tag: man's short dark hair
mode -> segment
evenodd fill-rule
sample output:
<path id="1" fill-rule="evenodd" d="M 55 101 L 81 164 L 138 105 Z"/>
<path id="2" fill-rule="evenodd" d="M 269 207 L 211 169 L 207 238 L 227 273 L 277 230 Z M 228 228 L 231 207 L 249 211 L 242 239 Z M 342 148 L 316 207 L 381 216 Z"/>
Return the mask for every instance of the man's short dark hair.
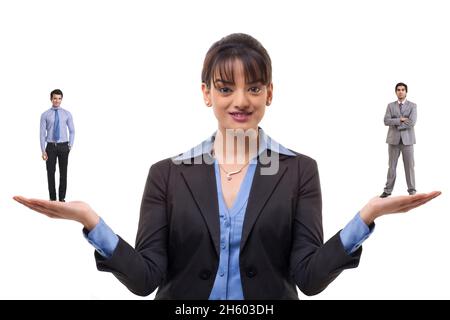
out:
<path id="1" fill-rule="evenodd" d="M 63 93 L 60 89 L 56 89 L 52 91 L 51 91 L 50 95 L 50 99 L 54 98 L 53 97 L 53 95 L 61 95 L 61 97 L 63 97 Z"/>
<path id="2" fill-rule="evenodd" d="M 397 88 L 401 86 L 405 87 L 405 91 L 408 92 L 408 88 L 406 84 L 401 82 L 399 83 L 397 83 L 395 87 L 395 91 L 397 91 Z"/>

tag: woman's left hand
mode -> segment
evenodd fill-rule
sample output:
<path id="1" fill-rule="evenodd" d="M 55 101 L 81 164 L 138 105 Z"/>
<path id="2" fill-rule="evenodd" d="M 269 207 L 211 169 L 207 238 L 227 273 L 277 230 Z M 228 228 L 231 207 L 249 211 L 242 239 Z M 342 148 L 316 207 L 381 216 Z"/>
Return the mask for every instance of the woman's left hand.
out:
<path id="1" fill-rule="evenodd" d="M 370 200 L 360 211 L 360 215 L 362 220 L 368 225 L 372 224 L 376 218 L 386 214 L 397 213 L 403 213 L 420 206 L 433 199 L 440 195 L 442 193 L 439 191 L 435 191 L 428 193 L 424 193 L 412 195 L 399 196 L 383 198 L 378 197 L 378 196 Z"/>

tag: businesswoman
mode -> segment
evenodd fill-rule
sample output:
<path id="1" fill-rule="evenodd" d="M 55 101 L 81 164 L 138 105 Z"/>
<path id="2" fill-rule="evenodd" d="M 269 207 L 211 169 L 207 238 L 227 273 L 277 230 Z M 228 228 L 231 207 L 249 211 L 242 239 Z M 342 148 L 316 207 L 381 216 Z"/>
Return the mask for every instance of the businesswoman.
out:
<path id="1" fill-rule="evenodd" d="M 273 98 L 271 60 L 263 46 L 251 36 L 243 34 L 231 34 L 214 43 L 206 54 L 202 74 L 202 90 L 205 104 L 213 109 L 218 125 L 217 132 L 194 148 L 173 158 L 163 160 L 151 166 L 143 195 L 135 248 L 113 232 L 88 204 L 81 202 L 60 203 L 20 197 L 13 198 L 28 207 L 50 217 L 74 220 L 83 224 L 86 238 L 94 245 L 98 270 L 112 272 L 129 290 L 138 295 L 148 295 L 158 288 L 156 299 L 298 299 L 297 287 L 306 295 L 318 294 L 345 269 L 357 267 L 362 250 L 361 244 L 371 233 L 376 218 L 388 213 L 408 211 L 425 203 L 441 193 L 437 192 L 370 200 L 346 226 L 324 244 L 323 239 L 321 207 L 321 192 L 317 165 L 313 159 L 288 149 L 273 140 L 258 126 Z"/>

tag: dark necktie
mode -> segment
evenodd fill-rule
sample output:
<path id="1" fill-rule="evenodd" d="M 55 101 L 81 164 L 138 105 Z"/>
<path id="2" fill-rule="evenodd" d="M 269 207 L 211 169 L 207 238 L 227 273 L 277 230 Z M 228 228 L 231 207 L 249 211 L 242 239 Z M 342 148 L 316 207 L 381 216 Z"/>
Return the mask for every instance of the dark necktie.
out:
<path id="1" fill-rule="evenodd" d="M 400 112 L 401 114 L 402 110 L 403 103 L 401 103 L 399 105 Z"/>
<path id="2" fill-rule="evenodd" d="M 55 109 L 55 113 L 54 128 L 54 138 L 55 142 L 59 142 L 58 141 L 60 137 L 60 133 L 59 118 L 58 111 L 59 110 Z"/>

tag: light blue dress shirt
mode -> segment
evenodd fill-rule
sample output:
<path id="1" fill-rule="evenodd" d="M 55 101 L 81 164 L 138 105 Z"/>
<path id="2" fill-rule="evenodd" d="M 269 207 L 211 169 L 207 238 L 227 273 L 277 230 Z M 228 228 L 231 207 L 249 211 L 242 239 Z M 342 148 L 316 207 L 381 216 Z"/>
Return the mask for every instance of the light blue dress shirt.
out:
<path id="1" fill-rule="evenodd" d="M 83 229 L 83 234 L 87 241 L 103 256 L 108 258 L 111 257 L 114 251 L 117 246 L 119 239 L 118 237 L 112 230 L 104 221 L 101 217 L 96 226 L 91 230 L 89 232 L 85 229 Z"/>
<path id="2" fill-rule="evenodd" d="M 239 259 L 241 238 L 244 219 L 251 187 L 256 167 L 256 163 L 250 163 L 245 176 L 241 184 L 240 189 L 231 208 L 228 208 L 224 200 L 222 189 L 220 170 L 217 160 L 214 163 L 219 206 L 220 228 L 220 254 L 218 271 L 216 275 L 213 288 L 209 298 L 211 300 L 243 300 L 244 298 L 240 274 Z"/>
<path id="3" fill-rule="evenodd" d="M 219 266 L 209 299 L 243 299 L 242 283 L 240 278 L 239 257 L 241 234 L 250 191 L 257 163 L 251 160 L 244 179 L 232 208 L 228 209 L 223 198 L 219 168 L 216 160 L 215 164 L 216 185 L 218 194 L 220 227 L 220 249 Z M 349 255 L 358 249 L 374 230 L 374 223 L 369 227 L 363 222 L 358 212 L 340 233 L 340 238 L 344 248 Z M 111 257 L 118 242 L 118 237 L 101 219 L 95 228 L 85 236 L 101 255 L 107 258 Z M 290 156 L 296 156 L 295 154 L 266 135 L 263 130 L 259 128 L 260 148 L 260 154 L 266 149 Z M 177 161 L 181 161 L 207 153 L 211 154 L 215 134 L 195 147 L 179 156 L 173 159 Z"/>
<path id="4" fill-rule="evenodd" d="M 73 146 L 75 135 L 75 130 L 72 116 L 70 112 L 60 107 L 53 107 L 42 113 L 40 121 L 40 143 L 41 151 L 44 152 L 46 147 L 46 143 L 49 142 L 61 143 L 62 142 L 69 142 L 69 148 Z M 58 141 L 55 141 L 54 134 L 55 110 L 57 110 L 59 118 L 59 132 L 60 132 Z M 67 132 L 69 130 L 69 138 Z"/>

